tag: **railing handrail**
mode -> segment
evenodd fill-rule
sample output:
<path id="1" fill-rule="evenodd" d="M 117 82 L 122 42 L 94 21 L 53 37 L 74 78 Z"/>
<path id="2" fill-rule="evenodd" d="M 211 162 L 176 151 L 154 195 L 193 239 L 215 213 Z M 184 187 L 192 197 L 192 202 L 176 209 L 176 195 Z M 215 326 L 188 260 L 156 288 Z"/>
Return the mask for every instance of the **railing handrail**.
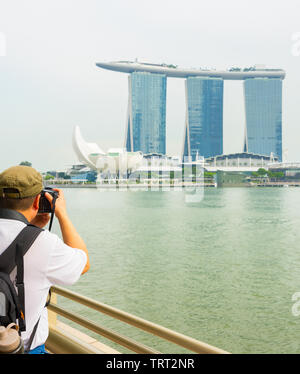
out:
<path id="1" fill-rule="evenodd" d="M 104 327 L 96 323 L 69 311 L 54 304 L 50 303 L 48 306 L 49 310 L 50 310 L 68 319 L 73 321 L 90 330 L 95 332 L 100 335 L 134 352 L 144 354 L 157 354 L 162 353 L 134 340 L 117 333 L 110 329 Z"/>
<path id="2" fill-rule="evenodd" d="M 61 287 L 53 286 L 52 291 L 57 294 L 70 299 L 114 318 L 122 321 L 128 324 L 172 342 L 194 352 L 199 353 L 222 354 L 228 354 L 229 352 L 210 345 L 185 335 L 146 320 L 100 302 Z"/>

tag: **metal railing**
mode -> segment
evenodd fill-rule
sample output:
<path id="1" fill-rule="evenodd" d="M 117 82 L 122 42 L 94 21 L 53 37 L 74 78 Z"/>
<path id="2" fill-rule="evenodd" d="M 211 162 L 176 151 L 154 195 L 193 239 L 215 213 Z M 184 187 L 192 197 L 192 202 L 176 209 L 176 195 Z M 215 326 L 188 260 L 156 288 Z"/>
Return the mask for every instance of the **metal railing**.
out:
<path id="1" fill-rule="evenodd" d="M 171 342 L 193 352 L 204 354 L 227 354 L 228 352 L 177 332 L 146 320 L 92 299 L 61 287 L 56 286 L 51 288 L 52 294 L 56 294 L 67 298 L 121 321 Z M 49 310 L 70 320 L 134 352 L 141 353 L 156 354 L 160 352 L 141 343 L 135 341 L 88 319 L 56 305 L 52 300 L 48 306 Z M 67 338 L 62 336 L 60 332 L 52 329 L 50 325 L 50 348 L 55 354 L 55 341 L 61 343 L 59 345 L 68 344 L 63 340 Z M 72 347 L 76 350 L 77 341 L 73 341 L 71 349 L 62 350 L 64 352 L 73 352 Z M 83 346 L 80 353 L 95 353 L 94 351 L 88 352 L 88 348 Z M 76 352 L 80 351 L 79 347 Z"/>

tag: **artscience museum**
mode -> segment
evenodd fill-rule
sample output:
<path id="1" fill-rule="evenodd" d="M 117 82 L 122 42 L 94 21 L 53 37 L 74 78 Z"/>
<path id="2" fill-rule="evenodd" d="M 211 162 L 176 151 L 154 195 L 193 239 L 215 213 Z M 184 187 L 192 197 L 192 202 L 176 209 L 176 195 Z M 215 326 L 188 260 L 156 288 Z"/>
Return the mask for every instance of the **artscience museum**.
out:
<path id="1" fill-rule="evenodd" d="M 95 143 L 90 143 L 84 140 L 81 134 L 79 126 L 75 126 L 73 134 L 73 148 L 79 161 L 93 170 L 102 175 L 107 175 L 110 177 L 126 177 L 131 173 L 138 169 L 142 165 L 143 159 L 143 155 L 141 151 L 133 152 L 127 152 L 125 148 L 110 148 L 106 153 Z"/>

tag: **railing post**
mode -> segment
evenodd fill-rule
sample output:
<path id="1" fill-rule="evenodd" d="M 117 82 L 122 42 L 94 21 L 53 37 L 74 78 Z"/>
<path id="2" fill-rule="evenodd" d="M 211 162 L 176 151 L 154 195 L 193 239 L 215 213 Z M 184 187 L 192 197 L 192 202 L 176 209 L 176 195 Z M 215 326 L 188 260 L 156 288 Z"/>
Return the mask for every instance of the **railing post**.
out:
<path id="1" fill-rule="evenodd" d="M 50 327 L 54 328 L 56 327 L 57 319 L 57 313 L 48 309 L 48 322 Z M 51 296 L 51 303 L 56 305 L 57 303 L 57 294 L 53 292 L 53 290 L 52 289 Z"/>

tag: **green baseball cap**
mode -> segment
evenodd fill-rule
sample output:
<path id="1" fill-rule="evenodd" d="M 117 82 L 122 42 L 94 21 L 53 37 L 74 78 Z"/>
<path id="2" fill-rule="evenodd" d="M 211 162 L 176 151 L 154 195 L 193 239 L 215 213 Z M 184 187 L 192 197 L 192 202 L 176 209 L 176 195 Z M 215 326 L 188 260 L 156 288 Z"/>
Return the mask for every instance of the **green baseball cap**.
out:
<path id="1" fill-rule="evenodd" d="M 38 195 L 42 191 L 43 187 L 43 183 L 41 174 L 31 167 L 27 166 L 14 166 L 7 169 L 0 174 L 0 197 L 20 199 L 28 197 L 32 197 Z"/>

